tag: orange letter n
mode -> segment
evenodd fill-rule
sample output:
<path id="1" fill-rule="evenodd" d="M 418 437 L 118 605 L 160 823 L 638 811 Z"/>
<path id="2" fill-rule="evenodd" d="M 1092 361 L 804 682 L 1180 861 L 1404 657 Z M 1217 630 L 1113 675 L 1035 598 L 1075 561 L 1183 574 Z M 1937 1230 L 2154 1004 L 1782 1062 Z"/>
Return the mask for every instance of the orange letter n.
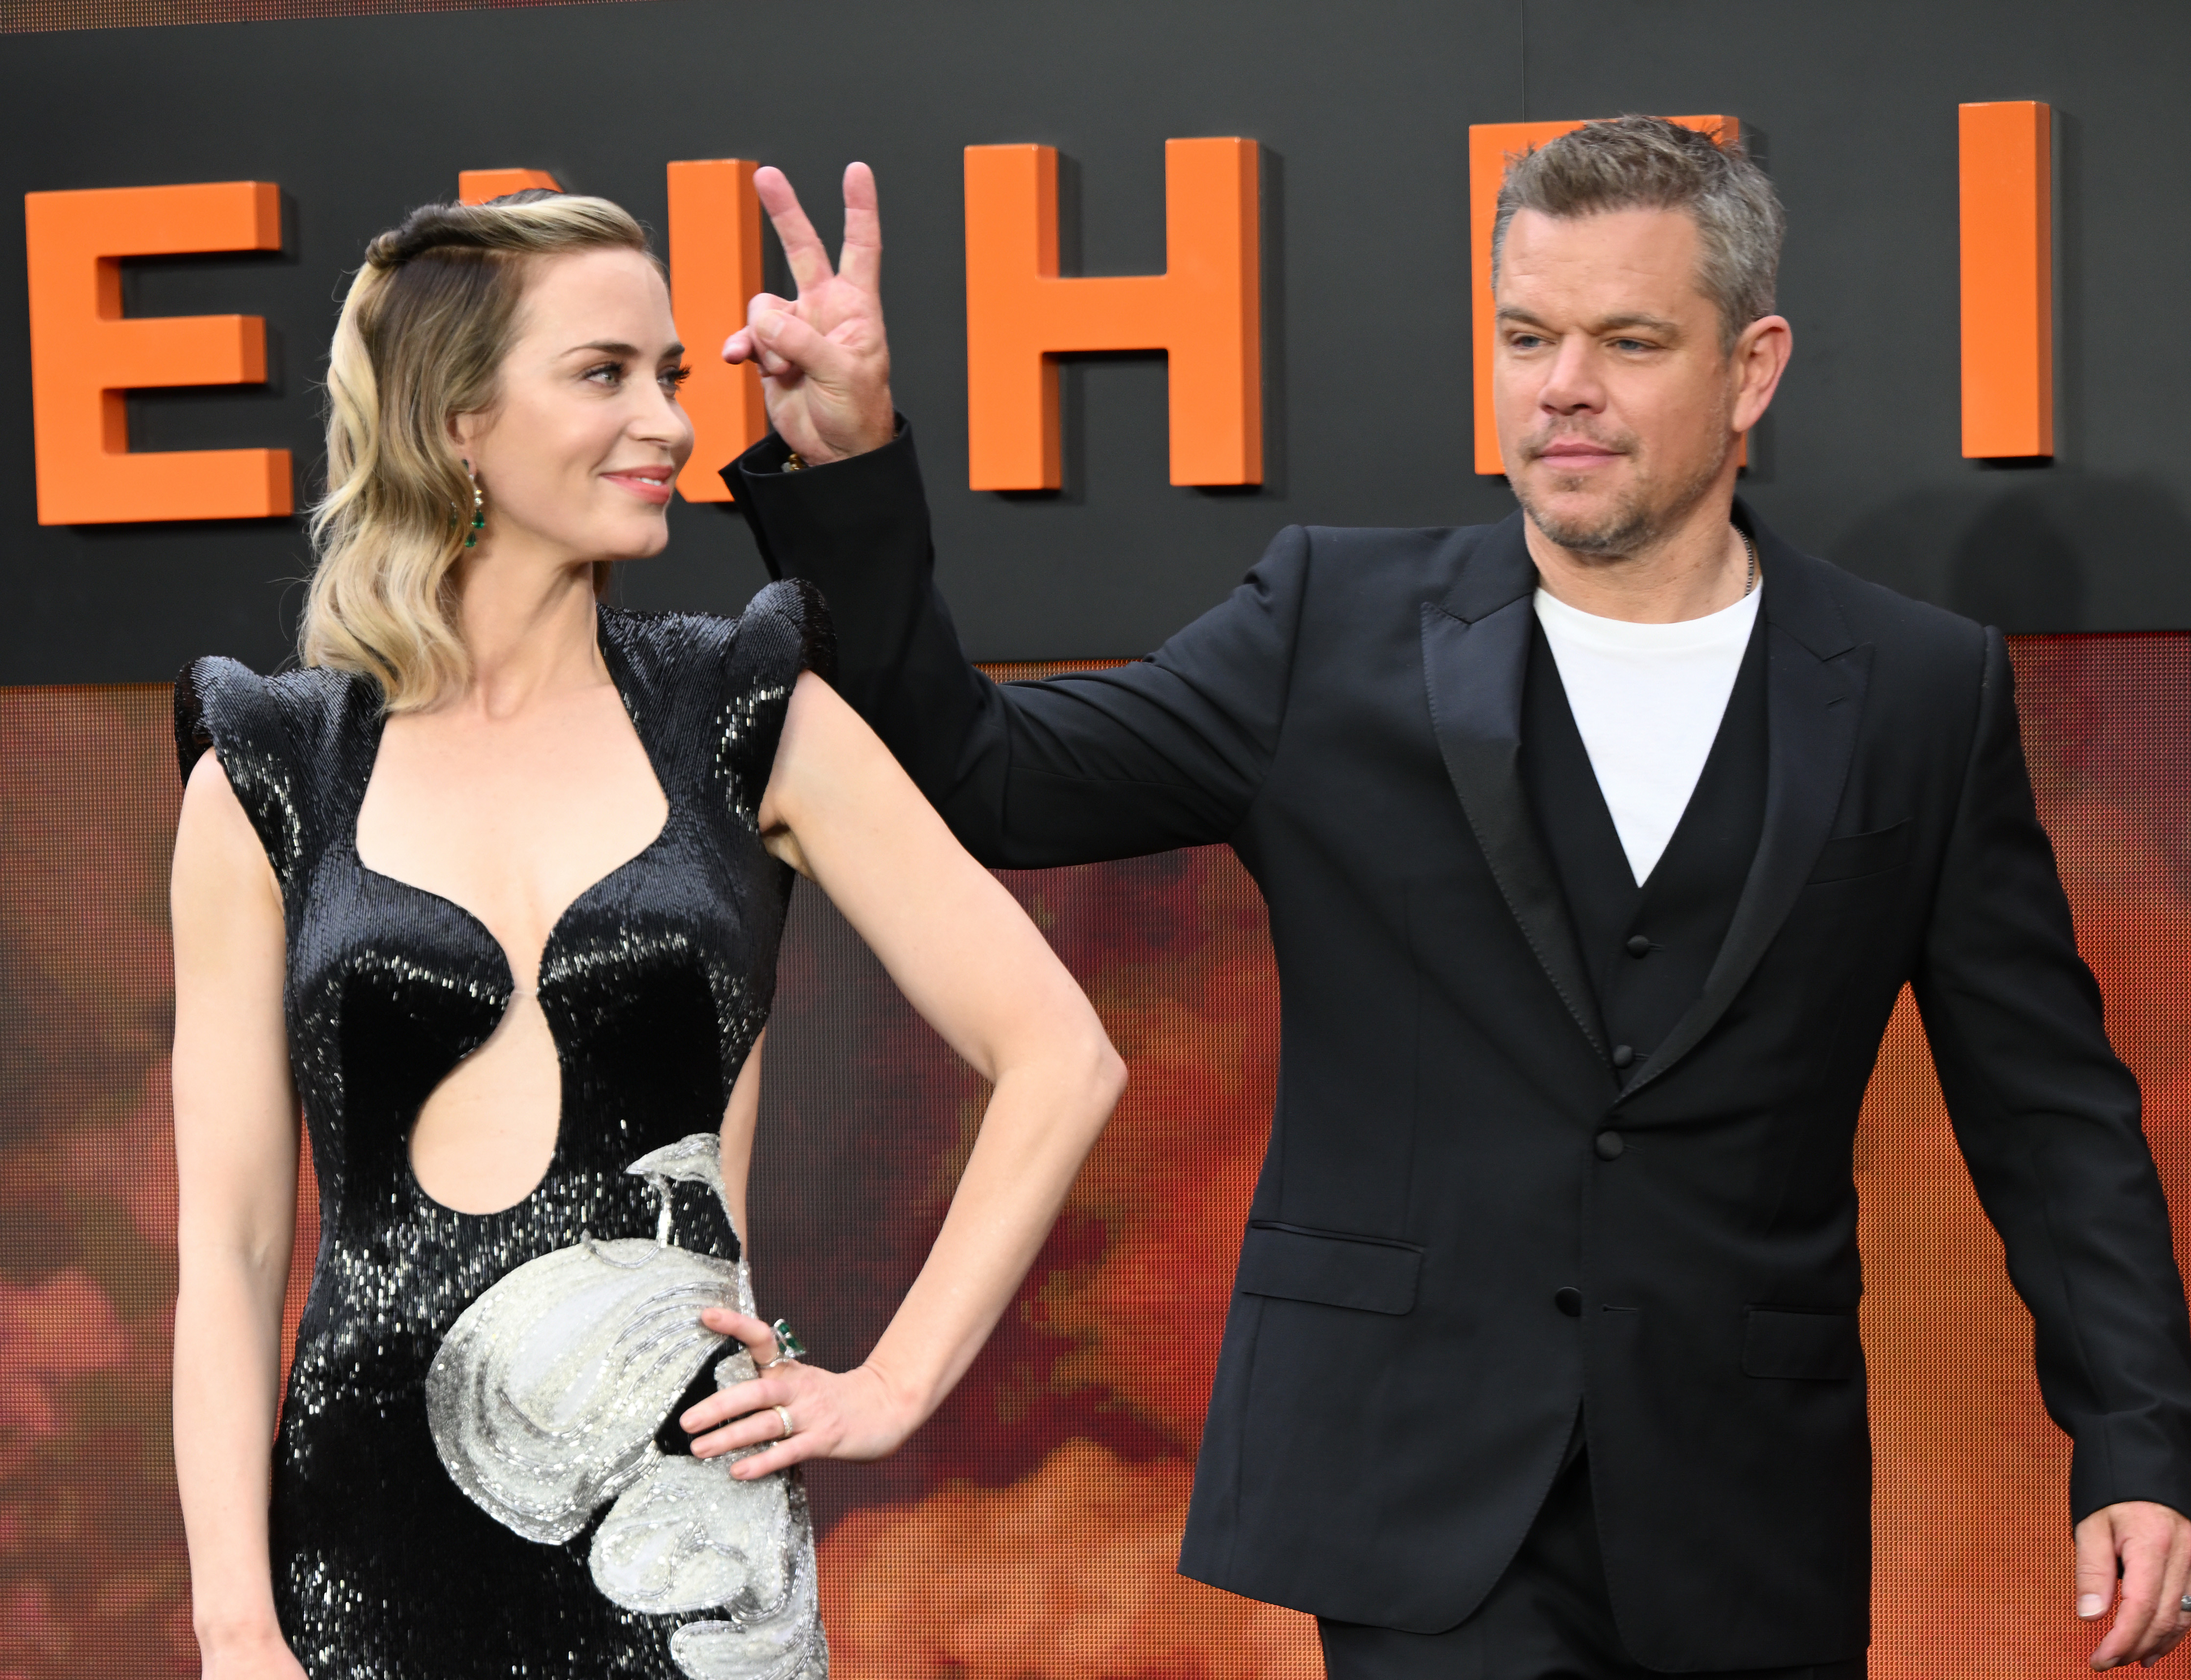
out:
<path id="1" fill-rule="evenodd" d="M 494 198 L 526 190 L 562 190 L 555 178 L 548 172 L 522 167 L 458 171 L 458 202 L 467 206 L 484 205 Z"/>
<path id="2" fill-rule="evenodd" d="M 288 451 L 277 449 L 131 452 L 123 394 L 130 389 L 260 383 L 265 378 L 265 322 L 256 316 L 122 317 L 120 259 L 128 257 L 280 248 L 279 190 L 270 183 L 238 183 L 31 193 L 26 196 L 29 310 L 38 521 L 43 525 L 282 516 L 293 511 Z"/>
<path id="3" fill-rule="evenodd" d="M 1059 273 L 1056 150 L 1046 145 L 969 146 L 965 152 L 970 483 L 977 491 L 1060 489 L 1061 474 L 1056 355 L 1078 352 L 1164 349 L 1169 356 L 1170 483 L 1204 485 L 1260 484 L 1262 476 L 1260 300 L 1259 149 L 1252 139 L 1221 138 L 1166 142 L 1167 272 L 1159 275 L 1064 278 Z"/>
<path id="4" fill-rule="evenodd" d="M 762 289 L 761 218 L 751 160 L 671 162 L 667 165 L 669 249 L 674 312 L 691 374 L 680 398 L 697 431 L 695 452 L 677 481 L 680 492 L 689 502 L 728 502 L 731 496 L 717 469 L 766 435 L 768 428 L 759 370 L 751 361 L 733 367 L 720 360 L 723 339 L 745 324 L 748 300 Z"/>

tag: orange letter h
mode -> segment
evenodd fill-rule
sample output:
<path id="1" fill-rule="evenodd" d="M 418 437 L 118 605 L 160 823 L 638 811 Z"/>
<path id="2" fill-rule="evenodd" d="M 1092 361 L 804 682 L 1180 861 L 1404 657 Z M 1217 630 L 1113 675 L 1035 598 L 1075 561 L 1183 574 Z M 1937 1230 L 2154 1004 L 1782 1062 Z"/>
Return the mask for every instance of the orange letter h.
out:
<path id="1" fill-rule="evenodd" d="M 1059 273 L 1056 150 L 1033 145 L 967 147 L 965 154 L 970 482 L 976 491 L 1055 490 L 1062 485 L 1056 355 L 1078 352 L 1164 349 L 1169 360 L 1170 483 L 1204 485 L 1260 484 L 1262 475 L 1260 306 L 1259 150 L 1254 140 L 1224 137 L 1166 142 L 1167 272 L 1156 275 L 1061 277 Z"/>

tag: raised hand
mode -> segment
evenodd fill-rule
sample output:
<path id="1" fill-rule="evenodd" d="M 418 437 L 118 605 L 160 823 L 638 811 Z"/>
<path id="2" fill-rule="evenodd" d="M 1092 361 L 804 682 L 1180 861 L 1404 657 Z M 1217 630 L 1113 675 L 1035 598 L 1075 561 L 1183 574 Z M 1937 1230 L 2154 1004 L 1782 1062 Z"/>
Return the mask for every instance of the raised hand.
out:
<path id="1" fill-rule="evenodd" d="M 777 433 L 809 464 L 819 465 L 879 447 L 895 434 L 887 347 L 879 295 L 880 241 L 877 196 L 872 172 L 865 163 L 853 162 L 844 175 L 845 238 L 835 270 L 784 173 L 770 166 L 755 172 L 754 186 L 782 242 L 799 295 L 793 301 L 764 292 L 750 300 L 748 325 L 726 340 L 721 355 L 731 364 L 754 360 L 760 369 L 769 416 Z"/>

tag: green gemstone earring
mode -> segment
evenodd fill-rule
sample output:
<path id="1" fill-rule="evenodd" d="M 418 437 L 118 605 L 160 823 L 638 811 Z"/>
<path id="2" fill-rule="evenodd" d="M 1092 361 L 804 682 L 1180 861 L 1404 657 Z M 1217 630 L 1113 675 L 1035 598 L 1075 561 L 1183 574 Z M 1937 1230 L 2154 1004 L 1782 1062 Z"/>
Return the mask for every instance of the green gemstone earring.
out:
<path id="1" fill-rule="evenodd" d="M 483 495 L 470 463 L 466 460 L 464 464 L 472 484 L 474 497 L 474 508 L 470 531 L 464 538 L 464 547 L 469 549 L 475 547 L 478 532 L 486 528 Z"/>

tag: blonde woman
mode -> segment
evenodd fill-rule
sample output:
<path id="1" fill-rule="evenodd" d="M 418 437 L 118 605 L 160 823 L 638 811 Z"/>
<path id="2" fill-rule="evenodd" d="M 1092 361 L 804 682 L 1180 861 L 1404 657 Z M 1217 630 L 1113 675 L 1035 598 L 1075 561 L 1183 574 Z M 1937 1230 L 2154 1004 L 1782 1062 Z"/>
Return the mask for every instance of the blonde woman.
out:
<path id="1" fill-rule="evenodd" d="M 965 855 L 866 727 L 831 691 L 822 604 L 797 585 L 771 585 L 737 620 L 624 614 L 597 604 L 606 565 L 660 552 L 672 484 L 693 442 L 676 394 L 684 368 L 663 275 L 635 222 L 602 200 L 526 192 L 481 207 L 430 207 L 374 241 L 344 305 L 331 357 L 328 462 L 299 671 L 263 679 L 228 660 L 198 661 L 177 685 L 178 736 L 187 784 L 173 872 L 178 1011 L 174 1080 L 182 1203 L 174 1423 L 196 1620 L 207 1677 L 646 1676 L 787 1680 L 826 1671 L 797 1462 L 882 1456 L 900 1444 L 963 1374 L 1024 1274 L 1122 1087 L 1122 1068 L 1086 1002 L 1006 894 Z M 755 1313 L 739 1242 L 774 961 L 793 869 L 822 885 L 930 1023 L 996 1087 L 979 1138 L 929 1262 L 865 1364 L 839 1374 L 805 1364 Z M 280 1320 L 293 1217 L 300 1104 L 321 1187 L 322 1240 L 276 1436 Z"/>

